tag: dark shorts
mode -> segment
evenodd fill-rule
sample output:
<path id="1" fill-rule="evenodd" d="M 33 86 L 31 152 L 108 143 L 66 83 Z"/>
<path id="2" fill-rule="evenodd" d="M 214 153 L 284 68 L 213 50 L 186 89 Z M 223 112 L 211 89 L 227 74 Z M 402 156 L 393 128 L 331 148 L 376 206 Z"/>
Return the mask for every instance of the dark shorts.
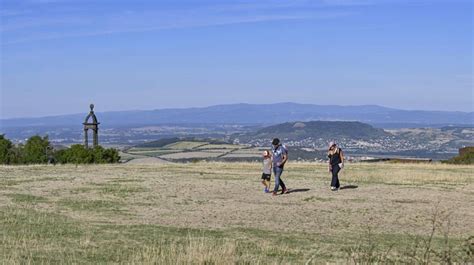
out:
<path id="1" fill-rule="evenodd" d="M 271 174 L 268 174 L 262 173 L 262 178 L 261 176 L 262 180 L 266 180 L 270 181 L 271 177 Z"/>

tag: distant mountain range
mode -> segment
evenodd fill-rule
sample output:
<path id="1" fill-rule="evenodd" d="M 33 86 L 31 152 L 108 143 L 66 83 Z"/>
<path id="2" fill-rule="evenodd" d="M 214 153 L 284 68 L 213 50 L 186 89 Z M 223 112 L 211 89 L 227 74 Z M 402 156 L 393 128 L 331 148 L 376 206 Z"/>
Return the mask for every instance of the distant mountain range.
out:
<path id="1" fill-rule="evenodd" d="M 276 104 L 240 104 L 220 105 L 198 108 L 170 109 L 162 109 L 143 111 L 121 111 L 96 113 L 101 124 L 106 128 L 140 126 L 167 124 L 252 124 L 268 125 L 296 121 L 357 121 L 372 124 L 385 124 L 389 127 L 393 125 L 408 124 L 427 125 L 440 124 L 447 125 L 451 124 L 472 126 L 474 122 L 474 112 L 431 111 L 411 110 L 404 110 L 389 108 L 373 105 L 354 106 L 320 105 L 289 103 L 278 103 Z M 0 120 L 0 128 L 43 126 L 76 126 L 81 124 L 87 113 L 34 118 L 27 118 L 5 119 Z"/>

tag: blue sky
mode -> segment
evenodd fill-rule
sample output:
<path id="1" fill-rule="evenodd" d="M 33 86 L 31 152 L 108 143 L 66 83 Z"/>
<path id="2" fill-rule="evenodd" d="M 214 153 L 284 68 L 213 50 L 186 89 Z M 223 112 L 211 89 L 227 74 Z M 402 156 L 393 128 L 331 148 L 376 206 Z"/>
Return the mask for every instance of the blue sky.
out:
<path id="1" fill-rule="evenodd" d="M 472 51 L 473 3 L 467 0 L 335 0 L 223 1 L 171 0 L 167 1 L 73 0 L 0 0 L 1 31 L 1 118 L 25 117 L 87 112 L 89 103 L 94 102 L 98 111 L 171 108 L 246 102 L 251 103 L 298 102 L 302 103 L 355 105 L 374 104 L 405 109 L 448 110 L 473 111 L 473 62 Z"/>

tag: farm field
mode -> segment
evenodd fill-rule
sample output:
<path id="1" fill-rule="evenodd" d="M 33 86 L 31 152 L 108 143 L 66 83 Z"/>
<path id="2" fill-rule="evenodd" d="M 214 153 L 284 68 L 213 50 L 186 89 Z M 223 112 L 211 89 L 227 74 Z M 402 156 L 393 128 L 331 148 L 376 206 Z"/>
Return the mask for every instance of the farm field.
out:
<path id="1" fill-rule="evenodd" d="M 464 263 L 473 262 L 474 238 L 474 166 L 458 166 L 438 164 L 348 164 L 341 176 L 341 185 L 346 188 L 335 192 L 329 190 L 329 175 L 324 164 L 289 162 L 283 177 L 290 190 L 289 194 L 274 196 L 264 194 L 260 183 L 261 165 L 256 163 L 199 162 L 195 163 L 131 164 L 78 166 L 71 165 L 43 166 L 0 166 L 0 263 L 44 263 L 67 264 L 71 263 L 200 264 L 302 264 L 379 262 L 424 263 L 435 263 L 449 260 Z"/>
<path id="2" fill-rule="evenodd" d="M 133 147 L 127 150 L 123 154 L 123 161 L 128 161 L 137 157 L 154 157 L 173 162 L 195 162 L 195 160 L 214 160 L 219 158 L 226 159 L 255 159 L 261 156 L 261 149 L 251 147 L 243 145 L 225 144 L 226 143 L 219 144 L 202 141 L 184 141 L 179 141 L 168 144 L 161 147 Z"/>

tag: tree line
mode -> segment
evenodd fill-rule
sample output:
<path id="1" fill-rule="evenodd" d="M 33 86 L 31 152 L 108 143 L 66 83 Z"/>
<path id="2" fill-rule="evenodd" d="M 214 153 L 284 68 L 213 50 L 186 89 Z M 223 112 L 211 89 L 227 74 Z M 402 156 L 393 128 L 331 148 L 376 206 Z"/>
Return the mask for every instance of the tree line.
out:
<path id="1" fill-rule="evenodd" d="M 84 146 L 79 144 L 73 145 L 68 148 L 56 150 L 51 144 L 47 136 L 43 137 L 36 135 L 29 138 L 25 144 L 14 144 L 8 139 L 4 135 L 0 135 L 0 164 L 14 165 L 17 164 L 45 164 L 50 163 L 54 164 L 58 163 L 65 164 L 69 163 L 78 164 L 89 164 L 118 163 L 120 159 L 118 150 L 113 148 L 104 148 L 100 146 L 92 148 L 85 148 Z"/>

